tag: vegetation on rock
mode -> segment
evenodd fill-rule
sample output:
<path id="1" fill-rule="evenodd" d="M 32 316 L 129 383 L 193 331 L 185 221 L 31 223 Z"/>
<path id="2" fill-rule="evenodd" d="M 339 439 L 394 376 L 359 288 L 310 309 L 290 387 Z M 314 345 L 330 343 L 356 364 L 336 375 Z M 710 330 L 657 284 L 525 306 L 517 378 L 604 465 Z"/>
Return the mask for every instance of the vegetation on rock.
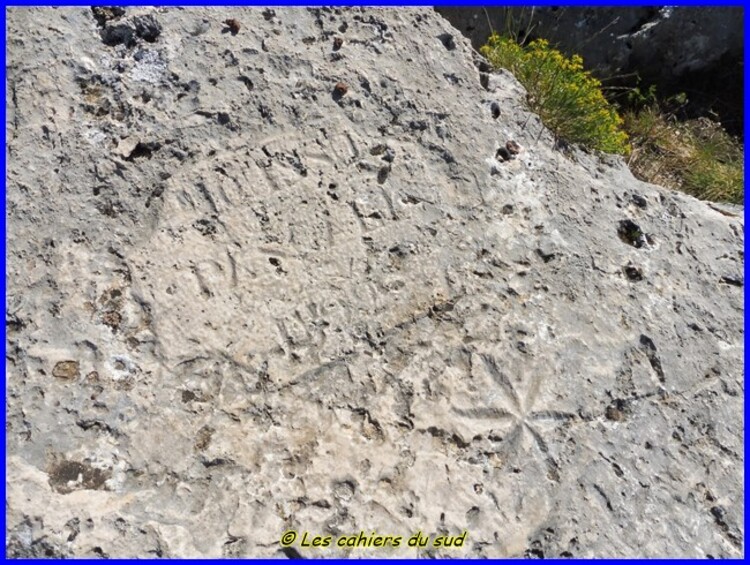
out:
<path id="1" fill-rule="evenodd" d="M 682 94 L 660 102 L 654 86 L 643 90 L 638 86 L 626 90 L 626 110 L 622 116 L 618 112 L 618 105 L 605 95 L 606 88 L 584 68 L 582 58 L 576 54 L 568 58 L 542 38 L 525 44 L 513 32 L 504 37 L 494 32 L 480 51 L 495 68 L 504 68 L 512 72 L 527 91 L 530 108 L 558 138 L 595 150 L 629 156 L 628 164 L 635 175 L 642 180 L 689 193 L 701 199 L 741 204 L 744 198 L 743 149 L 741 142 L 728 134 L 718 123 L 706 118 L 683 121 L 677 119 L 675 109 L 685 105 L 688 99 Z"/>
<path id="2" fill-rule="evenodd" d="M 744 151 L 741 143 L 725 131 L 717 122 L 704 118 L 682 121 L 677 120 L 673 113 L 664 111 L 662 107 L 655 103 L 639 110 L 628 111 L 624 114 L 625 128 L 630 134 L 633 150 L 628 163 L 635 176 L 643 180 L 682 191 L 704 200 L 742 204 L 744 197 Z"/>
<path id="3" fill-rule="evenodd" d="M 630 148 L 627 135 L 622 128 L 623 120 L 602 93 L 601 83 L 583 68 L 583 59 L 576 55 L 569 58 L 550 46 L 546 40 L 538 39 L 523 46 L 511 38 L 493 34 L 481 51 L 493 66 L 510 70 L 527 90 L 530 107 L 557 136 L 569 142 L 579 143 L 589 148 L 617 154 L 629 154 Z"/>

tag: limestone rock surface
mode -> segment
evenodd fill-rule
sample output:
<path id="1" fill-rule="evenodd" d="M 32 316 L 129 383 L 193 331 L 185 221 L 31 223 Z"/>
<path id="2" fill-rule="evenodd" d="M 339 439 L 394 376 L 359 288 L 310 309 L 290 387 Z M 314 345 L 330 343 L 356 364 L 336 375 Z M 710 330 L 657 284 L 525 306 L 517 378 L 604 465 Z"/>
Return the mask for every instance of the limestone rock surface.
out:
<path id="1" fill-rule="evenodd" d="M 8 555 L 96 557 L 345 556 L 740 556 L 743 552 L 743 217 L 732 211 L 634 180 L 621 159 L 556 148 L 552 137 L 524 107 L 524 91 L 510 74 L 487 75 L 464 37 L 430 9 L 288 9 L 18 8 L 7 11 L 7 53 L 6 542 Z M 404 537 L 399 547 L 337 547 L 338 539 L 361 532 Z M 434 538 L 465 533 L 464 547 L 435 548 Z M 332 538 L 330 547 L 302 547 L 303 532 Z M 410 548 L 405 541 L 419 530 L 431 543 Z M 301 535 L 288 549 L 278 542 L 288 529 Z"/>

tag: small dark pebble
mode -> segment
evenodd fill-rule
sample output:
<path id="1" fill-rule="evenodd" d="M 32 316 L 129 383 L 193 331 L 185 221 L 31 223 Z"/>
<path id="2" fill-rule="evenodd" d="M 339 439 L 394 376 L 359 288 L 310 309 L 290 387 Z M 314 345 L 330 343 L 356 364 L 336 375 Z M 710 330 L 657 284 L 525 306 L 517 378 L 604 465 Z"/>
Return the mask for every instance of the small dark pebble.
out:
<path id="1" fill-rule="evenodd" d="M 511 160 L 512 156 L 511 154 L 506 147 L 500 147 L 497 151 L 495 156 L 497 160 L 503 161 Z"/>
<path id="2" fill-rule="evenodd" d="M 229 29 L 232 34 L 233 35 L 237 35 L 237 34 L 240 30 L 240 26 L 239 22 L 235 19 L 228 19 L 224 21 L 224 23 Z"/>
<path id="3" fill-rule="evenodd" d="M 344 83 L 342 82 L 338 82 L 335 86 L 334 88 L 334 92 L 339 96 L 341 96 L 345 95 L 348 91 L 348 86 Z"/>
<path id="4" fill-rule="evenodd" d="M 506 144 L 506 148 L 511 155 L 515 155 L 519 154 L 522 148 L 521 147 L 518 143 L 512 140 L 509 140 Z"/>

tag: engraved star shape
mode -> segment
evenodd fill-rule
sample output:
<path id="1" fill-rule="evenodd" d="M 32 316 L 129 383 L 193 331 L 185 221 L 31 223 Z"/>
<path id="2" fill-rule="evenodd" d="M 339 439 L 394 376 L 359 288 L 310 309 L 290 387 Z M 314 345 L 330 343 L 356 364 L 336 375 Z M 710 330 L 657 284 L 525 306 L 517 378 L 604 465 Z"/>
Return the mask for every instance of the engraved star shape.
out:
<path id="1" fill-rule="evenodd" d="M 498 394 L 491 394 L 492 399 L 499 397 L 504 400 L 493 405 L 468 408 L 452 408 L 455 414 L 473 419 L 485 419 L 511 423 L 508 433 L 501 437 L 490 431 L 488 439 L 499 444 L 499 452 L 508 458 L 512 454 L 519 456 L 527 452 L 524 443 L 524 435 L 530 435 L 532 442 L 542 456 L 548 468 L 548 476 L 556 480 L 558 476 L 558 465 L 550 453 L 547 443 L 538 428 L 537 422 L 551 422 L 557 425 L 575 420 L 577 415 L 571 413 L 553 410 L 533 410 L 534 405 L 539 393 L 542 380 L 537 375 L 533 376 L 527 394 L 521 399 L 510 380 L 499 368 L 495 359 L 489 355 L 479 354 L 480 358 L 492 380 L 498 387 Z"/>

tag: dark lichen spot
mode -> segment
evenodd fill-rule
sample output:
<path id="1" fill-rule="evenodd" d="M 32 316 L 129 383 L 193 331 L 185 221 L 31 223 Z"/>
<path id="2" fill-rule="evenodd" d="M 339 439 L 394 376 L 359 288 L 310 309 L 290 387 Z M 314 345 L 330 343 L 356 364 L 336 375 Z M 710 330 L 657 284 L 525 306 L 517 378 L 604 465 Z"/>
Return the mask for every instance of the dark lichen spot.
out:
<path id="1" fill-rule="evenodd" d="M 200 232 L 204 236 L 209 236 L 213 235 L 217 233 L 217 229 L 215 223 L 211 220 L 205 218 L 197 220 L 192 224 L 193 228 Z"/>
<path id="2" fill-rule="evenodd" d="M 107 311 L 102 314 L 102 323 L 110 327 L 114 332 L 118 329 L 122 321 L 122 317 L 120 313 L 116 311 Z"/>
<path id="3" fill-rule="evenodd" d="M 384 166 L 379 169 L 377 177 L 377 181 L 379 184 L 383 184 L 385 182 L 389 175 L 391 170 L 390 166 Z"/>
<path id="4" fill-rule="evenodd" d="M 161 147 L 161 143 L 157 142 L 139 142 L 136 146 L 124 160 L 133 162 L 132 161 L 143 158 L 148 159 L 152 158 L 154 152 L 158 151 Z"/>
<path id="5" fill-rule="evenodd" d="M 387 146 L 384 144 L 376 144 L 376 145 L 370 148 L 370 154 L 374 156 L 377 156 L 383 154 L 387 150 Z"/>
<path id="6" fill-rule="evenodd" d="M 57 492 L 64 494 L 83 489 L 88 490 L 105 490 L 105 483 L 111 476 L 111 471 L 93 467 L 87 462 L 72 461 L 63 459 L 50 465 L 48 471 L 50 486 Z"/>
<path id="7" fill-rule="evenodd" d="M 195 442 L 194 447 L 196 451 L 202 451 L 206 449 L 210 444 L 213 435 L 215 430 L 209 426 L 203 426 L 197 433 Z"/>
<path id="8" fill-rule="evenodd" d="M 605 409 L 605 416 L 608 420 L 613 421 L 624 421 L 628 414 L 628 406 L 626 402 L 622 399 L 616 399 Z"/>
<path id="9" fill-rule="evenodd" d="M 263 104 L 259 104 L 258 109 L 262 117 L 266 120 L 270 122 L 273 121 L 273 114 L 270 108 Z"/>

